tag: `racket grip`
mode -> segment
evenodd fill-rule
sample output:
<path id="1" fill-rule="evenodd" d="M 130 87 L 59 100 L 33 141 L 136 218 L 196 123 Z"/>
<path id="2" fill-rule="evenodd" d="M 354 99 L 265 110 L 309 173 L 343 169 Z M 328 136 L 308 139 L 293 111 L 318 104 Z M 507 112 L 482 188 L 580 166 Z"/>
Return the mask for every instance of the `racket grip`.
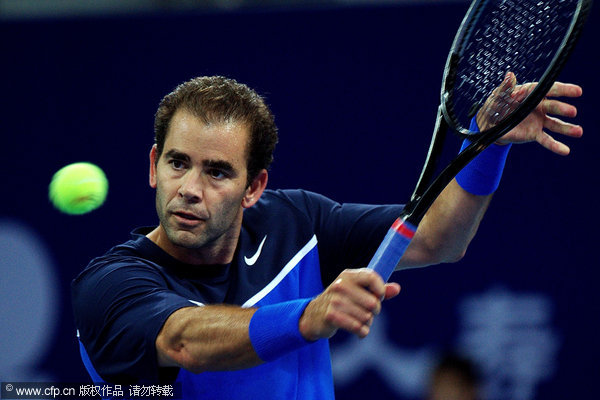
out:
<path id="1" fill-rule="evenodd" d="M 399 261 L 405 252 L 415 233 L 417 227 L 399 217 L 390 228 L 375 254 L 369 263 L 367 268 L 375 270 L 382 278 L 386 282 L 387 282 Z"/>

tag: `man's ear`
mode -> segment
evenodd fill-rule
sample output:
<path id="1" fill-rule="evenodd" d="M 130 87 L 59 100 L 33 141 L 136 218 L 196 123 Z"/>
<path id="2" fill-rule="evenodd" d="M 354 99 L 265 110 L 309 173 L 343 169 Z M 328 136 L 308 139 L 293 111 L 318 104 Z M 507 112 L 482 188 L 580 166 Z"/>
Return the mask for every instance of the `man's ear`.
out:
<path id="1" fill-rule="evenodd" d="M 150 186 L 155 189 L 157 185 L 156 175 L 157 171 L 156 170 L 158 158 L 157 150 L 157 146 L 158 145 L 154 144 L 151 149 L 149 156 L 150 161 L 149 182 Z"/>
<path id="2" fill-rule="evenodd" d="M 242 200 L 242 208 L 248 208 L 254 205 L 258 200 L 267 186 L 268 178 L 268 173 L 266 169 L 262 169 L 257 175 L 251 183 L 246 190 L 246 194 Z"/>

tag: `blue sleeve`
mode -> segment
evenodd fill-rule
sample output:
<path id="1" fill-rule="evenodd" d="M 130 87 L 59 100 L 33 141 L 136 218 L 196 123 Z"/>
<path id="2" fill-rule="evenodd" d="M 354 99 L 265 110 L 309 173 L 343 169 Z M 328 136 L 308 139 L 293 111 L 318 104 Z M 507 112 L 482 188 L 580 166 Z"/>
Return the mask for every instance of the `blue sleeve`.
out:
<path id="1" fill-rule="evenodd" d="M 94 368 L 105 381 L 113 383 L 162 382 L 173 380 L 179 369 L 158 368 L 155 340 L 166 319 L 176 310 L 193 305 L 190 301 L 169 290 L 161 273 L 136 259 L 122 260 L 115 261 L 97 261 L 90 266 L 72 282 L 73 304 L 76 326 L 79 331 L 81 341 L 89 355 Z"/>
<path id="2" fill-rule="evenodd" d="M 373 205 L 349 203 L 341 204 L 321 195 L 311 192 L 300 190 L 280 191 L 291 200 L 309 216 L 317 236 L 320 261 L 322 272 L 323 284 L 328 285 L 344 268 L 357 268 L 366 267 L 392 224 L 403 210 L 403 205 Z"/>

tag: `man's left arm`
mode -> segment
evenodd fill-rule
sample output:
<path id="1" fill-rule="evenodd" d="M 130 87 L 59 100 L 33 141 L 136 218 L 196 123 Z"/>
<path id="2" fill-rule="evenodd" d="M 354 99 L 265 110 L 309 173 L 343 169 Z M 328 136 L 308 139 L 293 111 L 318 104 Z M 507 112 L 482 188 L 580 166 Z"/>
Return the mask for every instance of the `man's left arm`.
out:
<path id="1" fill-rule="evenodd" d="M 476 195 L 468 192 L 459 185 L 455 179 L 449 184 L 435 201 L 422 220 L 412 241 L 396 269 L 415 267 L 447 262 L 454 262 L 461 259 L 475 234 L 493 195 Z M 576 85 L 556 82 L 542 102 L 516 127 L 500 139 L 494 146 L 504 145 L 510 143 L 523 143 L 535 141 L 547 149 L 559 155 L 567 155 L 570 151 L 569 147 L 554 138 L 543 130 L 570 137 L 579 138 L 583 133 L 582 127 L 564 121 L 557 117 L 575 117 L 577 113 L 576 106 L 554 99 L 554 97 L 564 97 L 575 98 L 581 96 L 582 88 Z M 516 86 L 516 79 L 513 79 L 512 84 L 516 93 L 524 96 L 533 89 L 533 85 Z M 477 122 L 480 127 L 485 126 L 489 122 L 478 116 Z"/>

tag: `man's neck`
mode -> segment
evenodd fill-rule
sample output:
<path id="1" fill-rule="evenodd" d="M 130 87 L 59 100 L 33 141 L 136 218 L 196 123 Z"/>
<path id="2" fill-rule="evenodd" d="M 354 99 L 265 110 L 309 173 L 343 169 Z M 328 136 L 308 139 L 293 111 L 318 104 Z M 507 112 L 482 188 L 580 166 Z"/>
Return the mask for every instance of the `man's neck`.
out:
<path id="1" fill-rule="evenodd" d="M 234 223 L 235 227 L 229 230 L 219 238 L 199 248 L 188 248 L 174 244 L 167 236 L 161 224 L 146 235 L 146 236 L 168 254 L 179 261 L 193 265 L 203 265 L 228 264 L 232 262 L 235 252 L 240 234 L 241 224 L 241 215 L 238 223 Z"/>

